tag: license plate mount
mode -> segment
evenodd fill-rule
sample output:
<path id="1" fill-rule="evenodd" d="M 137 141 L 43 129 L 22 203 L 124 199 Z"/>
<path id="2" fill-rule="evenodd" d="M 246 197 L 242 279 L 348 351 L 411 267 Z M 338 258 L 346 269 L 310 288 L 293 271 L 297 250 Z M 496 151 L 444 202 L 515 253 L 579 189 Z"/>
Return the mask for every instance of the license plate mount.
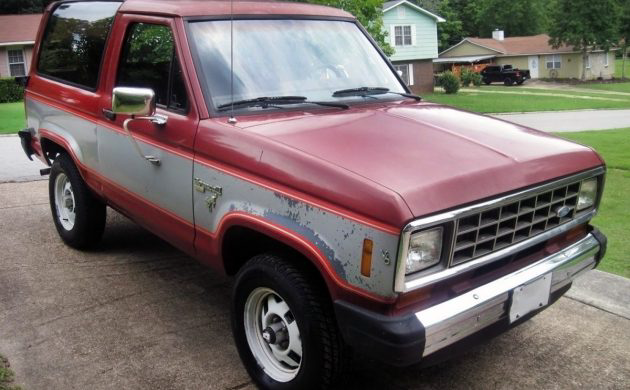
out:
<path id="1" fill-rule="evenodd" d="M 509 315 L 510 324 L 533 311 L 548 305 L 549 301 L 552 276 L 551 272 L 535 280 L 515 288 L 512 292 L 512 296 Z"/>

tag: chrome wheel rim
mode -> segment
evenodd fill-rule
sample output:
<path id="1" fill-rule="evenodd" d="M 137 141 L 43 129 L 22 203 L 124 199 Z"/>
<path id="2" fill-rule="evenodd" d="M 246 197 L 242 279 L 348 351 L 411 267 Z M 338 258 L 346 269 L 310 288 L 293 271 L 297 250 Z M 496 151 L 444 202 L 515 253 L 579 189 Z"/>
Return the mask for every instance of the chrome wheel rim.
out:
<path id="1" fill-rule="evenodd" d="M 302 357 L 302 345 L 299 328 L 290 308 L 284 299 L 272 289 L 260 287 L 253 290 L 247 299 L 244 309 L 244 324 L 247 341 L 252 352 L 259 365 L 269 377 L 279 382 L 288 382 L 296 377 L 300 369 Z"/>
<path id="2" fill-rule="evenodd" d="M 70 231 L 74 227 L 75 221 L 75 199 L 72 187 L 70 181 L 65 173 L 59 173 L 55 180 L 54 192 L 55 198 L 55 204 L 58 220 L 64 229 Z"/>

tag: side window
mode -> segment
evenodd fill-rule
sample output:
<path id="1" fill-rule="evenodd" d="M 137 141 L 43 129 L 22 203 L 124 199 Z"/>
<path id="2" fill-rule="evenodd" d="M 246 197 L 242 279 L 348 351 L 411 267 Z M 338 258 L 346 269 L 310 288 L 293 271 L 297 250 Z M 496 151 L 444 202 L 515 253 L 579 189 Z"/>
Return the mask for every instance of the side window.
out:
<path id="1" fill-rule="evenodd" d="M 115 15 L 121 3 L 113 2 L 85 2 L 63 3 L 56 8 L 50 17 L 42 41 L 38 63 L 38 72 L 43 75 L 91 89 L 96 89 L 99 76 L 100 68 L 107 37 Z"/>
<path id="2" fill-rule="evenodd" d="M 173 35 L 170 28 L 166 26 L 142 23 L 134 23 L 129 28 L 122 51 L 118 70 L 117 81 L 118 86 L 150 88 L 156 93 L 156 104 L 170 110 L 179 111 L 185 111 L 187 107 L 187 97 L 182 75 L 182 71 L 175 51 Z"/>

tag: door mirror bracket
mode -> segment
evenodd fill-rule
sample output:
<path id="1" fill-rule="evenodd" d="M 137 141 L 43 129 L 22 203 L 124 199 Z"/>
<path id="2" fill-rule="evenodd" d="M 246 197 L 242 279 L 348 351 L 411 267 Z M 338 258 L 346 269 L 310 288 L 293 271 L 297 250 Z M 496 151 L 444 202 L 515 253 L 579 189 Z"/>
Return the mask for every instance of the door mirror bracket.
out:
<path id="1" fill-rule="evenodd" d="M 144 154 L 128 127 L 129 123 L 134 120 L 148 120 L 159 126 L 163 126 L 167 123 L 168 117 L 164 115 L 156 113 L 155 92 L 151 89 L 145 88 L 117 87 L 113 89 L 112 98 L 112 112 L 115 114 L 128 115 L 132 116 L 123 122 L 123 127 L 132 142 L 133 146 L 141 157 L 157 167 L 161 164 L 160 159 L 154 156 Z"/>

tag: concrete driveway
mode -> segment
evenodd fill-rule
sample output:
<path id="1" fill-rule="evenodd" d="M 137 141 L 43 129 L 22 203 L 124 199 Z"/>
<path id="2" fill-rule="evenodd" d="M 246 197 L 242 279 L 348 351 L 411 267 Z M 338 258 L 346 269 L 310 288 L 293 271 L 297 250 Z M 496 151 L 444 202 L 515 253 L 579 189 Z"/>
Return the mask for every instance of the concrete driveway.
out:
<path id="1" fill-rule="evenodd" d="M 63 245 L 54 230 L 47 199 L 47 182 L 0 183 L 0 353 L 8 358 L 20 384 L 26 389 L 244 389 L 253 387 L 239 360 L 231 337 L 229 321 L 229 280 L 216 276 L 156 237 L 109 210 L 107 231 L 100 249 L 93 252 L 78 252 Z M 611 388 L 626 388 L 630 382 L 630 317 L 622 311 L 628 308 L 630 291 L 626 279 L 613 277 L 606 285 L 617 292 L 618 308 L 579 298 L 563 298 L 550 308 L 523 325 L 454 360 L 426 369 L 416 367 L 400 370 L 361 358 L 354 360 L 340 388 L 385 389 L 412 389 Z"/>

